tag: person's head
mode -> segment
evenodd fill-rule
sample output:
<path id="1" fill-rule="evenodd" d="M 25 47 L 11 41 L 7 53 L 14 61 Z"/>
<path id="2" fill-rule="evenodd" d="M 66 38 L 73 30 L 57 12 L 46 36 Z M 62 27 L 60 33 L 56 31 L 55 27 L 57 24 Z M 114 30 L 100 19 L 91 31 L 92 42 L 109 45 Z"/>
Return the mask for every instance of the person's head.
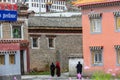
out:
<path id="1" fill-rule="evenodd" d="M 60 66 L 60 63 L 58 62 L 56 62 L 56 66 Z"/>
<path id="2" fill-rule="evenodd" d="M 80 61 L 77 63 L 80 64 Z"/>
<path id="3" fill-rule="evenodd" d="M 53 61 L 52 64 L 53 65 L 54 65 Z"/>

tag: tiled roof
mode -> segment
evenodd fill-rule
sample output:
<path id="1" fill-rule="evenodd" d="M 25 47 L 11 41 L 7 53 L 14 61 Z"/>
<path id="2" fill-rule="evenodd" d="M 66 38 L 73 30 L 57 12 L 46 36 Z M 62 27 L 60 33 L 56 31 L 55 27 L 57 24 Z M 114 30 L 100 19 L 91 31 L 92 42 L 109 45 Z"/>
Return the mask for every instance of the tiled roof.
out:
<path id="1" fill-rule="evenodd" d="M 73 1 L 72 4 L 77 6 L 81 6 L 94 4 L 106 3 L 111 2 L 120 1 L 120 0 L 76 0 L 78 1 Z"/>
<path id="2" fill-rule="evenodd" d="M 28 22 L 28 26 L 31 27 L 47 27 L 51 28 L 54 27 L 58 27 L 56 28 L 61 27 L 65 28 L 68 27 L 66 28 L 71 27 L 82 27 L 81 20 L 81 16 L 67 17 L 45 17 L 35 16 L 33 17 L 29 17 Z"/>

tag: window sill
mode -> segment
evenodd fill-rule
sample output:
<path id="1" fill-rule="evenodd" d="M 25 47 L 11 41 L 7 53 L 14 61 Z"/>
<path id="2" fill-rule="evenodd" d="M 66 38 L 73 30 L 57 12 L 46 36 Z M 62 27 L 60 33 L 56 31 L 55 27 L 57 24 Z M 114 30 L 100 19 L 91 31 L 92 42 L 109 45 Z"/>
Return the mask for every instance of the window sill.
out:
<path id="1" fill-rule="evenodd" d="M 49 49 L 56 49 L 53 47 L 49 47 Z"/>
<path id="2" fill-rule="evenodd" d="M 103 66 L 103 64 L 101 63 L 97 63 L 99 64 L 92 64 L 92 66 Z"/>
<path id="3" fill-rule="evenodd" d="M 91 34 L 101 34 L 101 32 L 91 32 Z"/>
<path id="4" fill-rule="evenodd" d="M 39 47 L 32 47 L 32 49 L 39 49 Z"/>

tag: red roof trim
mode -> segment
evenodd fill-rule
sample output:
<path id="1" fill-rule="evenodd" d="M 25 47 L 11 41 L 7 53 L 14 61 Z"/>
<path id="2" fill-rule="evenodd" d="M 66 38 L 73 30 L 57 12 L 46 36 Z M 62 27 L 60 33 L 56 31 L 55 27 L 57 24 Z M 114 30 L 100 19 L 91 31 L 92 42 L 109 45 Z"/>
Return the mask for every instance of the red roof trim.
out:
<path id="1" fill-rule="evenodd" d="M 18 43 L 11 43 L 7 44 L 5 43 L 0 43 L 0 50 L 4 50 L 2 51 L 7 50 L 20 50 L 20 44 Z"/>
<path id="2" fill-rule="evenodd" d="M 97 4 L 108 3 L 116 2 L 120 2 L 120 0 L 108 0 L 110 1 L 100 2 L 93 2 L 80 4 L 76 4 L 75 6 L 82 7 L 82 6 L 91 5 Z"/>

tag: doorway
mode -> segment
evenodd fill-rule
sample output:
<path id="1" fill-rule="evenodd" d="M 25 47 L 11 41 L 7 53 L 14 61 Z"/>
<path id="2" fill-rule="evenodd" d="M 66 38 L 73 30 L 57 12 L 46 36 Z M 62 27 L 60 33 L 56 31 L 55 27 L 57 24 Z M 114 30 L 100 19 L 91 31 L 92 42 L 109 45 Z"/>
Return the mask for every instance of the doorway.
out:
<path id="1" fill-rule="evenodd" d="M 20 52 L 20 59 L 21 71 L 21 75 L 24 75 L 24 51 L 22 49 Z"/>

